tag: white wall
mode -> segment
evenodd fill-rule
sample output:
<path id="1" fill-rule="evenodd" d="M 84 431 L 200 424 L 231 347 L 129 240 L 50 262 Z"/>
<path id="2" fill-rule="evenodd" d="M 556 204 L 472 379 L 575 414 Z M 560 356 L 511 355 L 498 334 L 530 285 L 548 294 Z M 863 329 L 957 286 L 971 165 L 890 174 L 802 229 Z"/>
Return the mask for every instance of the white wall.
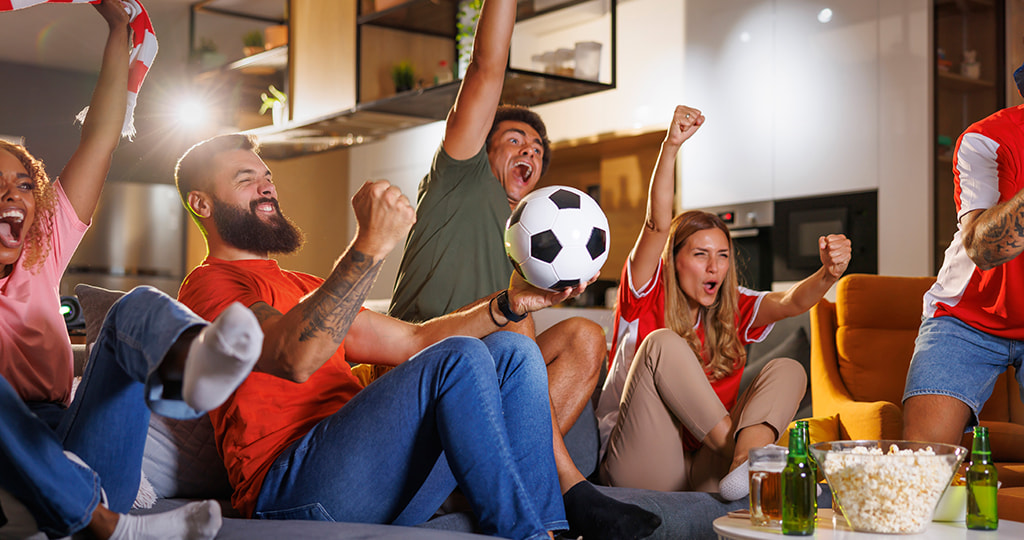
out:
<path id="1" fill-rule="evenodd" d="M 433 156 L 440 144 L 444 129 L 444 122 L 437 122 L 395 133 L 380 141 L 356 146 L 350 149 L 349 174 L 349 199 L 368 180 L 385 179 L 398 187 L 415 205 L 418 185 L 430 168 Z M 401 258 L 403 245 L 398 247 L 385 261 L 381 272 L 369 294 L 368 299 L 382 299 L 391 297 Z M 355 218 L 348 205 L 348 229 L 354 236 L 356 229 Z"/>
<path id="2" fill-rule="evenodd" d="M 838 0 L 830 3 L 831 20 L 819 20 L 822 4 L 805 0 L 689 0 L 687 4 L 685 90 L 688 102 L 704 111 L 708 122 L 684 148 L 681 158 L 681 205 L 689 208 L 877 189 L 879 194 L 879 273 L 901 275 L 930 274 L 931 184 L 931 96 L 930 73 L 931 26 L 928 0 Z"/>

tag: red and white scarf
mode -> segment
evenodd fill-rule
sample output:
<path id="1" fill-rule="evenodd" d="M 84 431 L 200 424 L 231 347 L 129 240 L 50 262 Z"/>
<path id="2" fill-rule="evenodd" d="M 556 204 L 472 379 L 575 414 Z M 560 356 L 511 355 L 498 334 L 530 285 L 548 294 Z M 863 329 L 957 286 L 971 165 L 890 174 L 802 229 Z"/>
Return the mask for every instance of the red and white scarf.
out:
<path id="1" fill-rule="evenodd" d="M 134 110 L 139 90 L 156 56 L 158 49 L 158 44 L 149 15 L 138 0 L 123 0 L 130 17 L 130 27 L 132 31 L 132 50 L 130 56 L 130 64 L 126 115 L 121 135 L 130 139 L 135 136 L 134 119 Z M 101 0 L 0 0 L 0 11 L 11 11 L 45 3 L 99 3 Z M 78 121 L 84 121 L 88 106 L 78 116 Z"/>

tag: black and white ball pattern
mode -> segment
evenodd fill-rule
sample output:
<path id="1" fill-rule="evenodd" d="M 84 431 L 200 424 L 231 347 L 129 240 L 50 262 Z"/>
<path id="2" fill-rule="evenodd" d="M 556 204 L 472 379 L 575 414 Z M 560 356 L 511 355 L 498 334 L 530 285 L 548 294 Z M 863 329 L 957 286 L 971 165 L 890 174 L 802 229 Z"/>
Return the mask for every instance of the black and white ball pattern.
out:
<path id="1" fill-rule="evenodd" d="M 558 290 L 585 282 L 597 274 L 607 258 L 610 239 L 607 219 L 597 202 L 581 191 L 567 186 L 551 186 L 535 190 L 520 201 L 508 221 L 505 234 L 506 251 L 516 270 L 532 285 L 549 290 Z"/>

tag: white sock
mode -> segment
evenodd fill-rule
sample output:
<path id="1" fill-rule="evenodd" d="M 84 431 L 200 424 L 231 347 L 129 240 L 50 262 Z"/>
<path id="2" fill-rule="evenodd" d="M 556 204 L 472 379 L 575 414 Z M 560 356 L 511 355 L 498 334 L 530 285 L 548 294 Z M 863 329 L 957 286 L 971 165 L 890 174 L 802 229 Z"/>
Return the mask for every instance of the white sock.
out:
<path id="1" fill-rule="evenodd" d="M 175 539 L 204 540 L 213 539 L 220 529 L 222 522 L 220 507 L 216 501 L 208 500 L 188 504 L 171 511 L 156 514 L 140 515 L 121 514 L 110 540 L 148 540 Z"/>
<path id="2" fill-rule="evenodd" d="M 203 329 L 197 338 L 191 344 L 184 370 L 183 396 L 186 403 L 195 410 L 208 411 L 220 406 L 235 390 L 251 371 L 261 352 L 263 340 L 263 334 L 257 319 L 251 310 L 236 302 L 228 306 L 210 325 Z"/>
<path id="3" fill-rule="evenodd" d="M 738 500 L 749 495 L 749 472 L 748 462 L 744 462 L 724 477 L 720 482 L 719 488 L 720 494 L 724 499 L 731 501 Z"/>

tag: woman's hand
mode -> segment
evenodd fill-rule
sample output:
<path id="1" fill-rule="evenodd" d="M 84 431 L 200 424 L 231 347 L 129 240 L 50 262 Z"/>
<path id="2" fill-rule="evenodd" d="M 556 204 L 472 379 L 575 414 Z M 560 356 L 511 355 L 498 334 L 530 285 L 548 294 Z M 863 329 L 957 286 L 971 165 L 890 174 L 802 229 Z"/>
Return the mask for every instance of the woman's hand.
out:
<path id="1" fill-rule="evenodd" d="M 823 267 L 834 279 L 838 279 L 846 270 L 848 266 L 852 255 L 851 242 L 845 235 L 837 234 L 819 237 L 819 247 L 820 257 Z"/>
<path id="2" fill-rule="evenodd" d="M 705 118 L 699 110 L 688 106 L 679 105 L 675 108 L 674 115 L 666 135 L 666 143 L 672 145 L 679 146 L 693 135 L 705 121 Z"/>
<path id="3" fill-rule="evenodd" d="M 130 16 L 124 4 L 121 0 L 103 0 L 98 4 L 94 4 L 95 9 L 100 13 L 107 22 L 109 27 L 113 29 L 121 27 L 125 27 L 129 24 Z"/>

